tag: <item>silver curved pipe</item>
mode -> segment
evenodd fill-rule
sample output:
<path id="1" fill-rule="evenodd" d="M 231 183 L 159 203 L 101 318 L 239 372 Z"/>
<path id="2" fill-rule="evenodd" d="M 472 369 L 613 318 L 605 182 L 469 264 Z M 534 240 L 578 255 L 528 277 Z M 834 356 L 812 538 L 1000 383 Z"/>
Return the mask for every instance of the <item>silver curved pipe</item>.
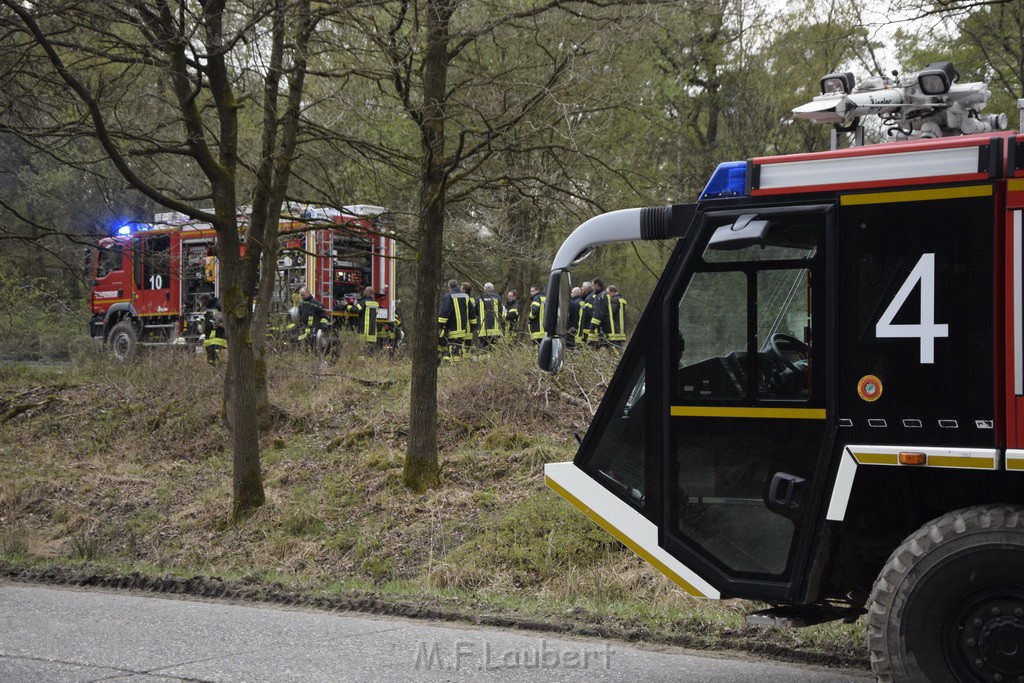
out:
<path id="1" fill-rule="evenodd" d="M 566 239 L 557 252 L 551 267 L 551 271 L 572 269 L 580 255 L 591 248 L 603 244 L 641 240 L 641 216 L 642 208 L 631 208 L 608 212 L 589 219 L 577 227 Z"/>

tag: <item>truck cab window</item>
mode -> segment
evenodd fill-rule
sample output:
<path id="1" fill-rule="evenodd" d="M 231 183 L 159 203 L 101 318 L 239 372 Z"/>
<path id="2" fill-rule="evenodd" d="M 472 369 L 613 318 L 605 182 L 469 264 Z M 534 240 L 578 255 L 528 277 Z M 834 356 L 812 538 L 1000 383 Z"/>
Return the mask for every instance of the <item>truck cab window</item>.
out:
<path id="1" fill-rule="evenodd" d="M 120 244 L 114 244 L 107 247 L 101 247 L 98 251 L 97 264 L 95 278 L 102 278 L 112 272 L 122 270 L 123 266 L 123 246 Z"/>
<path id="2" fill-rule="evenodd" d="M 593 454 L 586 467 L 601 484 L 635 507 L 642 510 L 646 502 L 645 471 L 647 397 L 644 358 L 639 354 L 632 359 L 633 367 L 628 369 L 628 390 L 622 392 L 600 436 Z"/>
<path id="3" fill-rule="evenodd" d="M 730 222 L 712 226 L 713 236 L 698 268 L 677 302 L 679 336 L 683 340 L 676 396 L 681 399 L 728 400 L 809 400 L 811 391 L 811 272 L 806 263 L 815 258 L 821 221 L 805 216 L 797 219 L 773 218 L 758 234 L 758 243 L 744 245 L 733 239 L 723 250 L 715 240 L 722 230 L 732 231 Z"/>

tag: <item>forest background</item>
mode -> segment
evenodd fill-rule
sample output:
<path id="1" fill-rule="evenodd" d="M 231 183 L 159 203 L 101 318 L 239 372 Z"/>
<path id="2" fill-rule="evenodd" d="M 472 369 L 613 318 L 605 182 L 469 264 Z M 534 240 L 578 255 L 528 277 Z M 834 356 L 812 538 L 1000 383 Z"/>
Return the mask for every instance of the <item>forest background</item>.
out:
<path id="1" fill-rule="evenodd" d="M 790 119 L 789 110 L 818 94 L 821 76 L 841 69 L 867 75 L 913 72 L 936 60 L 953 60 L 964 81 L 986 81 L 994 94 L 985 113 L 1006 113 L 1015 127 L 1017 98 L 1024 97 L 1024 2 L 903 2 L 897 24 L 858 1 L 769 3 L 752 0 L 661 2 L 529 0 L 290 1 L 73 3 L 1 1 L 0 8 L 0 360 L 0 430 L 20 436 L 0 447 L 5 476 L 0 491 L 4 557 L 20 566 L 70 561 L 106 561 L 118 570 L 268 576 L 325 586 L 332 575 L 368 585 L 508 594 L 566 582 L 555 566 L 583 573 L 556 597 L 578 607 L 582 594 L 613 603 L 625 592 L 666 605 L 661 586 L 607 545 L 542 499 L 539 463 L 572 457 L 572 432 L 584 430 L 614 364 L 602 358 L 557 380 L 537 375 L 525 353 L 509 350 L 501 369 L 482 365 L 438 378 L 432 361 L 434 340 L 416 347 L 416 329 L 431 328 L 442 281 L 450 277 L 520 290 L 544 282 L 553 252 L 575 225 L 605 210 L 693 201 L 718 162 L 828 148 L 829 128 Z M 322 205 L 377 204 L 394 212 L 400 251 L 398 297 L 409 304 L 412 352 L 369 376 L 350 358 L 325 375 L 293 357 L 266 358 L 261 348 L 246 351 L 264 372 L 275 421 L 253 426 L 248 443 L 216 383 L 233 381 L 192 365 L 146 359 L 131 369 L 109 364 L 88 337 L 87 249 L 126 221 L 146 221 L 167 208 L 210 219 L 224 237 L 238 236 L 233 207 L 251 204 L 272 227 L 285 199 Z M 643 308 L 672 245 L 647 243 L 604 249 L 582 265 L 578 279 L 601 276 L 623 292 L 635 317 Z M 355 534 L 335 528 L 352 504 L 385 527 Z M 239 488 L 238 454 L 266 478 L 254 497 Z M 183 452 L 173 440 L 153 440 L 154 428 L 199 434 Z M 234 485 L 225 505 L 226 451 L 235 453 Z M 471 509 L 484 515 L 452 530 L 444 525 Z M 351 501 L 343 491 L 356 484 L 376 493 Z M 459 501 L 439 517 L 427 512 L 448 497 Z M 59 371 L 29 367 L 24 361 L 65 362 Z M 259 262 L 238 265 L 238 283 L 250 275 Z M 232 437 L 205 418 L 221 414 Z M 523 526 L 551 531 L 531 537 L 518 537 Z M 241 330 L 260 321 L 246 317 L 230 323 Z M 479 454 L 502 453 L 481 470 Z M 716 636 L 741 627 L 725 619 Z M 434 466 L 409 469 L 416 457 Z M 138 454 L 160 452 L 156 465 Z"/>

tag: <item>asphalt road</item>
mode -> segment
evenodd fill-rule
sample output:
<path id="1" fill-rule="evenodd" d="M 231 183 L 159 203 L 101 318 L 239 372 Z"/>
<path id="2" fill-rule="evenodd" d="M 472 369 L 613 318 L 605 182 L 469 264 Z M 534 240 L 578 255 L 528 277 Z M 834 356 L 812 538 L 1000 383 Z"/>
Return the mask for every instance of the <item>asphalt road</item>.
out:
<path id="1" fill-rule="evenodd" d="M 746 658 L 709 656 L 667 648 L 646 649 L 610 640 L 555 638 L 524 632 L 312 611 L 160 597 L 95 590 L 57 589 L 0 583 L 0 681 L 35 682 L 129 681 L 135 683 L 181 681 L 581 681 L 826 682 L 866 680 L 867 674 L 781 664 Z"/>

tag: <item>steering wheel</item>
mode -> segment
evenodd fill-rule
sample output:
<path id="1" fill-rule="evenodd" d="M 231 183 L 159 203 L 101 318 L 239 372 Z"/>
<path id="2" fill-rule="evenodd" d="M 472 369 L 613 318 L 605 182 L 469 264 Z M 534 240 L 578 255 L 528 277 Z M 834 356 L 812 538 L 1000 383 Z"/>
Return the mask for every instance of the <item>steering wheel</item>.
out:
<path id="1" fill-rule="evenodd" d="M 807 344 L 796 338 L 790 335 L 782 333 L 777 333 L 772 335 L 769 341 L 769 348 L 772 354 L 776 356 L 788 370 L 797 373 L 802 373 L 806 371 L 806 367 L 799 367 L 787 357 L 787 353 L 795 353 L 801 356 L 797 362 L 807 360 L 809 348 Z"/>

